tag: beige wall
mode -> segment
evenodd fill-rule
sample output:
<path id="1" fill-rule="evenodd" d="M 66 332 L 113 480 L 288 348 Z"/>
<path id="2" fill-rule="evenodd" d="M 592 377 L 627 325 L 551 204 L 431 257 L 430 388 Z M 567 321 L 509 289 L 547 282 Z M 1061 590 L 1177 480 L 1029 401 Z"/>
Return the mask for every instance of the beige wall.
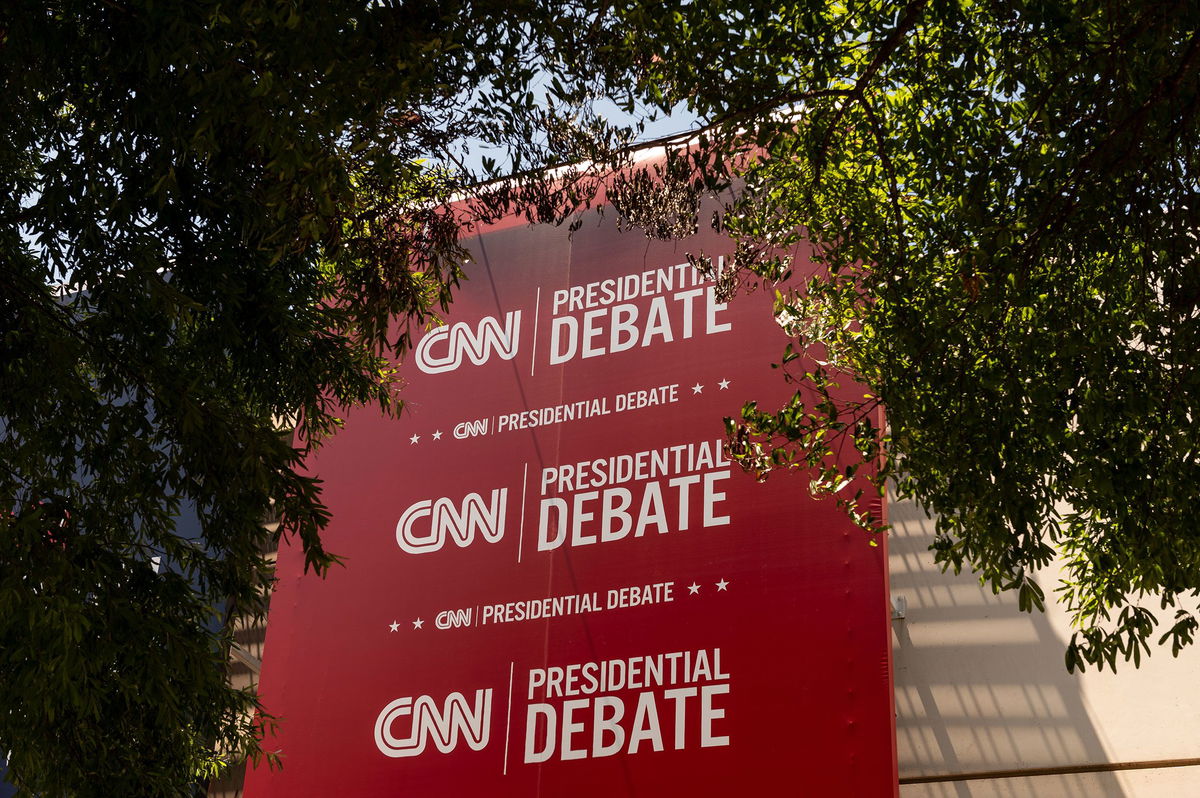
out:
<path id="1" fill-rule="evenodd" d="M 245 763 L 240 763 L 231 767 L 222 778 L 212 781 L 208 786 L 206 798 L 241 798 L 245 772 Z M 234 630 L 235 640 L 250 657 L 261 663 L 266 633 L 266 626 L 239 621 Z M 255 687 L 258 681 L 258 673 L 247 663 L 235 658 L 229 663 L 229 678 L 232 685 L 237 688 Z M 273 563 L 277 558 L 277 552 L 273 549 L 264 554 Z M 278 527 L 277 522 L 272 522 L 266 526 L 273 531 Z"/>
<path id="2" fill-rule="evenodd" d="M 932 523 L 910 503 L 893 502 L 890 513 L 895 530 L 890 543 L 891 591 L 907 601 L 906 618 L 892 621 L 895 662 L 897 737 L 902 798 L 1000 796 L 1008 798 L 1200 796 L 1200 767 L 1167 767 L 1188 760 L 1200 766 L 1200 723 L 1193 694 L 1200 675 L 1200 647 L 1173 660 L 1168 649 L 1157 653 L 1138 670 L 1125 666 L 1117 673 L 1068 674 L 1064 662 L 1065 645 L 1070 636 L 1068 619 L 1058 607 L 1030 615 L 1018 611 L 1014 596 L 996 597 L 973 576 L 943 574 L 931 562 Z M 1021 777 L 1019 772 L 1045 769 L 1083 771 Z M 1038 580 L 1050 595 L 1058 579 L 1050 572 Z M 951 781 L 940 780 L 964 775 L 986 777 Z M 985 776 L 1004 771 L 1006 777 Z"/>

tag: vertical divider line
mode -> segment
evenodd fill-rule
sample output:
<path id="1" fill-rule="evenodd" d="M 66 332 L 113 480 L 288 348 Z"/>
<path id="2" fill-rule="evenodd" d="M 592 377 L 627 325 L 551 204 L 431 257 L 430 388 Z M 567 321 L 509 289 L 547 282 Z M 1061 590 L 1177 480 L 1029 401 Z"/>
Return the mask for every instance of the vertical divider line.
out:
<path id="1" fill-rule="evenodd" d="M 525 515 L 528 462 L 524 463 L 522 487 L 521 508 L 518 535 L 518 552 L 517 563 L 521 565 L 522 559 L 523 534 Z"/>
<path id="2" fill-rule="evenodd" d="M 512 695 L 513 678 L 515 662 L 510 660 L 510 671 L 508 687 L 508 693 L 506 717 L 505 747 L 504 752 L 503 775 L 507 775 L 509 752 L 510 731 L 511 727 Z"/>
<path id="3" fill-rule="evenodd" d="M 530 377 L 534 376 L 536 361 L 536 346 L 538 334 L 538 328 L 540 309 L 540 301 L 541 287 L 538 285 L 535 303 L 535 316 L 533 330 L 533 336 L 531 348 L 531 364 Z"/>

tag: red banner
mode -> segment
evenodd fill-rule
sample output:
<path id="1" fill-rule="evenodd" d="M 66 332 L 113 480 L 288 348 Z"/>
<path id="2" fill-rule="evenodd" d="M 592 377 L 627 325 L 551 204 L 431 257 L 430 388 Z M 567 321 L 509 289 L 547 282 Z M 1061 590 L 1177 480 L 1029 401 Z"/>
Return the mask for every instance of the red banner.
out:
<path id="1" fill-rule="evenodd" d="M 723 302 L 685 259 L 686 251 L 728 252 L 718 239 L 659 244 L 592 218 L 572 236 L 554 227 L 496 229 L 473 240 L 474 261 L 446 325 L 423 335 L 404 369 L 407 412 L 397 422 L 360 409 L 313 463 L 332 514 L 327 546 L 347 561 L 324 580 L 306 575 L 296 547 L 281 550 L 261 687 L 267 709 L 283 720 L 269 746 L 283 753 L 282 771 L 252 770 L 246 795 L 459 796 L 890 796 L 896 787 L 885 554 L 829 503 L 808 498 L 805 479 L 781 474 L 758 484 L 724 454 L 722 417 L 737 416 L 743 401 L 782 402 L 790 390 L 771 367 L 787 344 L 762 291 Z"/>

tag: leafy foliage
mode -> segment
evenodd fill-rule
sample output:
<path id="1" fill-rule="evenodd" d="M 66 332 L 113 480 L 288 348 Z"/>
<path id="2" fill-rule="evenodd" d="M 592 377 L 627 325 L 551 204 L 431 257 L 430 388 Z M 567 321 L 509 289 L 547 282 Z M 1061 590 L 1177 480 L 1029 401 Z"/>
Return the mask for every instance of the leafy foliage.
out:
<path id="1" fill-rule="evenodd" d="M 597 77 L 624 74 L 613 64 L 596 68 L 594 57 L 612 19 L 584 5 L 555 2 L 153 2 L 137 0 L 16 2 L 0 8 L 0 177 L 0 608 L 0 750 L 11 751 L 9 777 L 33 793 L 58 796 L 183 795 L 229 760 L 258 755 L 263 715 L 254 695 L 226 684 L 231 617 L 259 614 L 270 575 L 262 554 L 273 536 L 259 523 L 270 513 L 280 518 L 280 534 L 299 538 L 309 566 L 322 572 L 336 561 L 318 537 L 328 518 L 316 482 L 301 470 L 304 452 L 339 427 L 341 408 L 370 403 L 392 414 L 400 409 L 392 367 L 421 325 L 433 323 L 460 278 L 459 229 L 511 209 L 525 209 L 532 218 L 552 218 L 594 193 L 578 169 L 573 180 L 530 179 L 492 186 L 471 206 L 446 202 L 474 176 L 435 165 L 461 161 L 468 139 L 509 154 L 495 169 L 540 168 L 584 147 L 600 160 L 637 133 L 602 123 L 589 109 Z M 300 449 L 278 434 L 281 425 L 295 425 Z"/>
<path id="2" fill-rule="evenodd" d="M 755 250 L 749 269 L 764 277 L 786 278 L 792 263 L 776 254 L 809 239 L 822 272 L 779 298 L 776 311 L 801 348 L 823 353 L 814 367 L 785 363 L 798 388 L 794 402 L 774 412 L 748 405 L 734 432 L 744 462 L 754 469 L 816 468 L 816 490 L 840 495 L 848 474 L 826 464 L 836 447 L 852 444 L 878 488 L 888 481 L 936 515 L 935 557 L 947 568 L 971 567 L 996 590 L 1016 589 L 1023 609 L 1043 606 L 1043 592 L 1033 575 L 1059 553 L 1068 575 L 1057 590 L 1080 628 L 1067 651 L 1068 668 L 1115 666 L 1120 657 L 1137 663 L 1156 641 L 1178 649 L 1194 640 L 1200 584 L 1200 541 L 1190 515 L 1200 496 L 1200 262 L 1200 159 L 1200 8 L 1173 3 L 910 1 L 905 3 L 671 4 L 674 23 L 659 37 L 637 37 L 647 84 L 722 122 L 681 156 L 705 167 L 710 187 L 738 177 L 745 186 L 720 221 Z M 865 398 L 838 388 L 851 378 L 868 387 Z M 633 24 L 646 24 L 647 10 L 632 10 Z M 886 407 L 886 428 L 875 422 L 879 404 Z M 877 531 L 880 520 L 863 515 L 859 522 Z"/>
<path id="3" fill-rule="evenodd" d="M 225 684 L 230 617 L 260 613 L 268 573 L 262 517 L 273 512 L 319 572 L 337 561 L 319 542 L 327 516 L 302 456 L 340 425 L 339 408 L 368 404 L 399 411 L 393 368 L 418 327 L 435 322 L 460 278 L 459 231 L 507 212 L 555 222 L 595 198 L 609 169 L 608 197 L 628 219 L 663 237 L 695 229 L 702 193 L 736 189 L 712 222 L 739 239 L 732 262 L 758 279 L 787 281 L 789 248 L 811 244 L 822 272 L 778 296 L 777 313 L 797 342 L 781 364 L 798 394 L 779 411 L 749 405 L 733 431 L 735 448 L 750 469 L 809 468 L 814 488 L 859 513 L 853 478 L 863 474 L 938 513 L 937 557 L 949 568 L 973 567 L 996 589 L 1017 589 L 1027 609 L 1044 601 L 1033 575 L 1058 550 L 1070 569 L 1061 593 L 1080 625 L 1067 665 L 1137 660 L 1156 637 L 1177 651 L 1195 636 L 1200 544 L 1187 519 L 1196 497 L 1200 268 L 1196 262 L 1198 8 L 1180 3 L 997 2 L 728 3 L 508 0 L 151 3 L 147 0 L 16 0 L 0 8 L 0 177 L 0 711 L 0 748 L 12 750 L 10 773 L 25 789 L 47 795 L 180 795 L 231 758 L 260 755 L 256 697 Z M 630 146 L 642 128 L 604 120 L 600 98 L 635 116 L 685 103 L 712 127 L 673 144 L 665 162 L 630 171 Z M 468 146 L 490 148 L 482 176 L 464 167 Z M 281 424 L 296 426 L 300 448 L 278 436 Z M 858 460 L 832 467 L 846 445 Z M 447 202 L 471 184 L 472 200 Z"/>

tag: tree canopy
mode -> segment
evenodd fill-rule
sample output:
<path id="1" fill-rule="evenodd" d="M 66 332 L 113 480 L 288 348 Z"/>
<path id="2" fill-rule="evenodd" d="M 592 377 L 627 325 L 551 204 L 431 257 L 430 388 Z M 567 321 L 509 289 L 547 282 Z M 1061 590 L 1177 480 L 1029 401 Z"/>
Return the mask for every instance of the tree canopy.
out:
<path id="1" fill-rule="evenodd" d="M 585 145 L 594 116 L 587 111 L 597 77 L 591 40 L 604 33 L 587 6 L 556 2 L 194 2 L 60 0 L 6 3 L 0 11 L 0 177 L 0 593 L 0 750 L 9 751 L 9 778 L 37 795 L 184 795 L 225 761 L 258 753 L 262 716 L 254 695 L 226 684 L 231 617 L 259 614 L 269 573 L 263 554 L 271 539 L 262 519 L 278 515 L 281 535 L 299 537 L 309 566 L 321 572 L 336 560 L 319 542 L 326 515 L 316 482 L 302 472 L 303 451 L 337 428 L 342 407 L 372 403 L 391 413 L 399 408 L 392 363 L 403 357 L 412 333 L 445 307 L 460 276 L 459 226 L 492 211 L 451 208 L 446 201 L 468 178 L 450 169 L 465 140 L 508 147 L 507 167 L 521 170 L 561 158 L 559 139 Z M 559 211 L 535 180 L 490 193 L 495 209 L 525 208 L 533 219 Z M 554 114 L 575 107 L 571 136 Z M 294 424 L 300 447 L 278 432 Z"/>
<path id="2" fill-rule="evenodd" d="M 1070 570 L 1061 594 L 1082 627 L 1066 656 L 1071 667 L 1139 658 L 1152 642 L 1191 643 L 1197 624 L 1200 544 L 1187 519 L 1197 492 L 1200 270 L 1196 262 L 1199 9 L 1184 3 L 1028 2 L 724 3 L 658 2 L 194 2 L 56 0 L 8 3 L 0 12 L 0 176 L 0 609 L 0 744 L 20 785 L 44 795 L 179 795 L 227 759 L 259 752 L 255 697 L 225 684 L 230 615 L 259 613 L 267 579 L 263 517 L 275 513 L 318 572 L 330 566 L 318 485 L 301 471 L 304 451 L 338 428 L 341 406 L 400 407 L 391 364 L 404 357 L 411 332 L 436 319 L 460 278 L 458 235 L 473 222 L 510 211 L 555 222 L 594 197 L 603 171 L 625 168 L 637 127 L 602 118 L 598 98 L 634 115 L 684 104 L 711 127 L 668 144 L 666 161 L 610 178 L 608 199 L 654 236 L 694 229 L 702 194 L 723 198 L 712 222 L 738 239 L 735 262 L 755 279 L 782 280 L 791 266 L 779 253 L 808 240 L 822 272 L 778 297 L 778 318 L 821 363 L 806 371 L 783 355 L 797 398 L 785 408 L 748 407 L 732 427 L 734 449 L 750 469 L 809 468 L 816 488 L 858 512 L 847 477 L 863 472 L 937 514 L 937 557 L 1041 606 L 1035 571 L 1060 551 Z M 461 165 L 465 145 L 499 148 L 482 176 Z M 466 185 L 515 172 L 521 177 L 476 188 L 473 202 L 448 204 Z M 859 453 L 849 472 L 826 465 L 843 443 Z M 868 395 L 849 403 L 837 385 L 854 379 Z M 277 432 L 294 424 L 299 447 Z"/>
<path id="3" fill-rule="evenodd" d="M 802 288 L 783 292 L 776 310 L 800 349 L 823 353 L 814 369 L 784 363 L 799 390 L 786 408 L 747 407 L 734 432 L 744 464 L 765 473 L 776 468 L 812 468 L 817 491 L 839 495 L 848 473 L 828 465 L 836 447 L 858 451 L 860 467 L 936 514 L 936 559 L 948 568 L 971 567 L 996 590 L 1017 589 L 1022 608 L 1042 607 L 1045 595 L 1034 574 L 1058 553 L 1068 574 L 1056 589 L 1079 627 L 1065 655 L 1068 668 L 1115 666 L 1120 657 L 1137 662 L 1157 641 L 1177 652 L 1195 637 L 1200 580 L 1200 540 L 1190 516 L 1200 491 L 1200 267 L 1196 253 L 1200 223 L 1200 8 L 1172 2 L 912 2 L 739 5 L 735 10 L 678 2 L 661 36 L 639 38 L 648 87 L 689 99 L 699 114 L 721 121 L 688 156 L 712 177 L 737 175 L 745 188 L 720 221 L 743 241 L 745 267 L 770 278 L 785 276 L 790 264 L 775 254 L 806 238 L 823 270 Z M 833 386 L 853 379 L 868 388 L 860 401 L 839 400 Z M 742 156 L 729 167 L 711 153 Z M 879 406 L 886 410 L 886 428 L 876 425 Z M 855 513 L 854 495 L 841 501 Z"/>

